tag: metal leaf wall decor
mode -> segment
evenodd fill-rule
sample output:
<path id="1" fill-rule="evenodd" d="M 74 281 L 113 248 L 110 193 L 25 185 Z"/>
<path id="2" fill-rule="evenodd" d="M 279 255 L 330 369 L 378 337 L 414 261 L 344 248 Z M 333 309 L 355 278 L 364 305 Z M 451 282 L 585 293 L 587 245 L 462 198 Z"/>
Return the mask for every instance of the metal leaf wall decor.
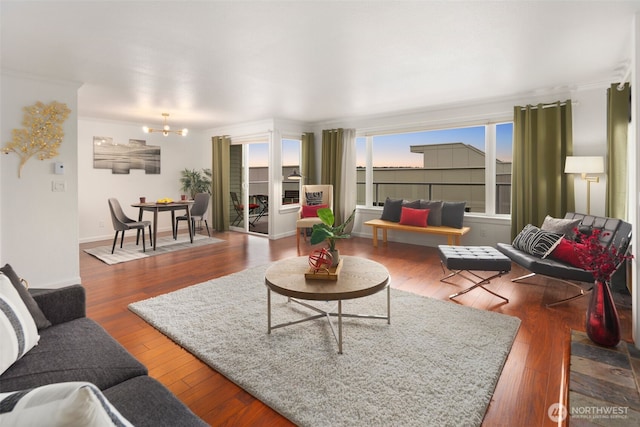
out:
<path id="1" fill-rule="evenodd" d="M 12 140 L 2 149 L 5 154 L 12 152 L 16 153 L 20 159 L 18 177 L 21 177 L 22 167 L 35 154 L 40 161 L 58 156 L 58 149 L 62 142 L 64 136 L 63 125 L 71 111 L 65 104 L 54 101 L 47 105 L 39 101 L 31 106 L 24 107 L 24 115 L 22 123 L 24 129 L 12 129 Z"/>

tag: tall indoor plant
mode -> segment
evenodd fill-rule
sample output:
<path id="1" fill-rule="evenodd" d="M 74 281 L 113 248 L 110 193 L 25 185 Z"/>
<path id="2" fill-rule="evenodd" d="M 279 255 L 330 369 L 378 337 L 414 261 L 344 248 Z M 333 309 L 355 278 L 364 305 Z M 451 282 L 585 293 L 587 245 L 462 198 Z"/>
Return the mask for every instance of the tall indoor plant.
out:
<path id="1" fill-rule="evenodd" d="M 191 199 L 194 199 L 196 194 L 205 192 L 211 194 L 211 184 L 212 173 L 211 169 L 205 168 L 200 171 L 195 169 L 189 169 L 185 168 L 181 173 L 180 183 L 181 185 L 181 191 L 185 194 L 189 195 Z"/>
<path id="2" fill-rule="evenodd" d="M 326 240 L 328 244 L 328 249 L 332 256 L 333 261 L 332 266 L 338 265 L 339 260 L 339 252 L 336 247 L 336 240 L 349 238 L 351 235 L 345 232 L 346 227 L 352 222 L 355 216 L 355 208 L 347 220 L 338 226 L 334 226 L 335 218 L 332 210 L 328 208 L 322 208 L 317 211 L 318 217 L 323 223 L 313 225 L 311 237 L 311 245 L 320 243 Z"/>

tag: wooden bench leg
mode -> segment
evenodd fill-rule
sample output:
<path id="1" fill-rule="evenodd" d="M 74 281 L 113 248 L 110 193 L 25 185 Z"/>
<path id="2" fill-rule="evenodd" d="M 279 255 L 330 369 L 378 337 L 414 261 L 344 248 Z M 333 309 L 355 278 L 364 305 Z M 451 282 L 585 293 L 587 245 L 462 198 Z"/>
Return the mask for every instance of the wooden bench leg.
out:
<path id="1" fill-rule="evenodd" d="M 373 226 L 373 246 L 376 247 L 378 246 L 378 232 L 377 227 Z"/>
<path id="2" fill-rule="evenodd" d="M 383 243 L 386 247 L 387 243 L 387 229 L 385 228 L 383 228 Z"/>
<path id="3" fill-rule="evenodd" d="M 296 238 L 297 248 L 299 251 L 300 237 L 300 229 L 298 228 L 296 228 Z"/>

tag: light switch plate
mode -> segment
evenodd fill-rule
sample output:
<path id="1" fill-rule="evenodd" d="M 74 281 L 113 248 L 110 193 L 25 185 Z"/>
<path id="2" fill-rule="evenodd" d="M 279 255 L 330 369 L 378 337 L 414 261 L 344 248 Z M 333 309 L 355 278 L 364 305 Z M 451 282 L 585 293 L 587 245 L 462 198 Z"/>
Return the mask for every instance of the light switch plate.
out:
<path id="1" fill-rule="evenodd" d="M 56 180 L 52 181 L 52 191 L 55 192 L 65 192 L 66 190 L 66 182 L 64 181 L 54 181 Z"/>

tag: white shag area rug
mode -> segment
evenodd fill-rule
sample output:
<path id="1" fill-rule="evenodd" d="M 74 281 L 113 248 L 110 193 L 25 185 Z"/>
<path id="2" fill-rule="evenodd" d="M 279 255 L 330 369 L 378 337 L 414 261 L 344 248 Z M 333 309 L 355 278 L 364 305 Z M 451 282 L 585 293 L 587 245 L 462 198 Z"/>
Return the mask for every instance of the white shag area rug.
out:
<path id="1" fill-rule="evenodd" d="M 264 276 L 267 266 L 253 268 L 129 305 L 130 309 L 163 333 L 260 400 L 296 424 L 303 426 L 480 426 L 521 321 L 507 315 L 470 308 L 393 289 L 391 295 L 391 324 L 375 319 L 343 319 L 344 354 L 338 354 L 336 342 L 325 318 L 274 330 L 267 335 L 267 290 L 264 284 Z M 272 292 L 272 319 L 274 324 L 303 317 L 311 311 Z M 372 296 L 343 302 L 343 312 L 386 314 L 386 290 Z"/>
<path id="2" fill-rule="evenodd" d="M 187 233 L 179 234 L 175 241 L 172 236 L 159 237 L 155 252 L 149 243 L 147 234 L 146 251 L 143 252 L 142 242 L 137 245 L 133 242 L 125 242 L 122 249 L 120 247 L 120 238 L 118 238 L 114 253 L 111 253 L 112 245 L 90 248 L 83 250 L 87 253 L 110 265 L 149 257 L 175 251 L 221 242 L 225 240 L 195 234 L 193 243 L 191 243 Z"/>

